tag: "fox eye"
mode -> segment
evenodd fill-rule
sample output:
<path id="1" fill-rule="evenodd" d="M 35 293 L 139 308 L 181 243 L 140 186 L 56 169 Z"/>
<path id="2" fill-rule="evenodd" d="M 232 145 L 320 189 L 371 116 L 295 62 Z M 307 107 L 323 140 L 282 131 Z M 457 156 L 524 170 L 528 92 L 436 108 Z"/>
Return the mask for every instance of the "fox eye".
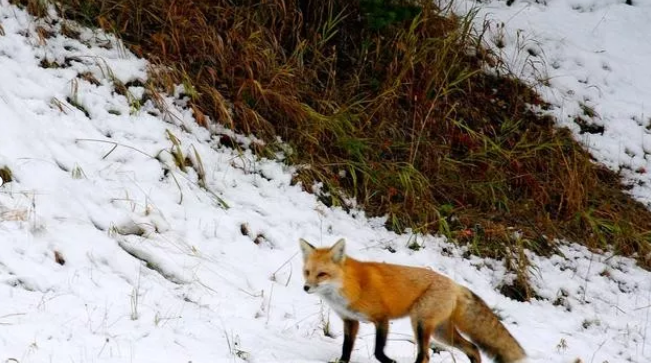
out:
<path id="1" fill-rule="evenodd" d="M 320 272 L 317 274 L 317 278 L 322 278 L 327 276 L 328 274 L 324 272 Z"/>
<path id="2" fill-rule="evenodd" d="M 305 270 L 304 273 L 307 277 L 308 276 L 310 275 L 310 271 L 309 270 Z"/>

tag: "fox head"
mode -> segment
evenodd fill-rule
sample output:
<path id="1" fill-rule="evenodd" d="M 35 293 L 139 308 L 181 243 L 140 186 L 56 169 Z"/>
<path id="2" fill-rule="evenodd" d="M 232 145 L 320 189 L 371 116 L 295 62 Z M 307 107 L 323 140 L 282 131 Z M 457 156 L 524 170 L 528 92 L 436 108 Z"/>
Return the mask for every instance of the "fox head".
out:
<path id="1" fill-rule="evenodd" d="M 341 239 L 329 248 L 316 248 L 305 240 L 301 239 L 299 240 L 304 262 L 303 274 L 305 281 L 304 290 L 310 294 L 314 293 L 325 294 L 329 293 L 334 288 L 338 288 L 342 286 L 343 272 L 343 265 L 345 258 L 345 240 Z"/>

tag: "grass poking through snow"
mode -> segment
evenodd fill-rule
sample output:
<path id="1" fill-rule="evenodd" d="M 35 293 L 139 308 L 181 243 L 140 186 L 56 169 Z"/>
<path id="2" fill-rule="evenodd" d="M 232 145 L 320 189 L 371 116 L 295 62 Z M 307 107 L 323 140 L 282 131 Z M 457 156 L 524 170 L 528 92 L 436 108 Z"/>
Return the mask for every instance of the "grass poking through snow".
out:
<path id="1" fill-rule="evenodd" d="M 65 0 L 55 5 L 65 17 L 116 32 L 134 51 L 169 70 L 153 73 L 149 88 L 162 87 L 171 92 L 176 84 L 182 84 L 199 124 L 214 120 L 243 133 L 252 133 L 267 141 L 266 147 L 256 146 L 254 151 L 269 156 L 280 150 L 276 136 L 292 145 L 287 161 L 304 167 L 295 178 L 309 189 L 319 181 L 322 202 L 351 209 L 350 196 L 371 215 L 387 215 L 387 227 L 396 231 L 439 232 L 468 245 L 470 252 L 504 259 L 508 267 L 518 272 L 511 296 L 527 299 L 533 295 L 526 283 L 529 266 L 524 249 L 546 254 L 555 252 L 555 238 L 564 237 L 596 249 L 609 249 L 621 254 L 636 256 L 643 266 L 651 267 L 651 212 L 625 194 L 618 176 L 593 162 L 566 130 L 555 129 L 553 120 L 531 112 L 531 105 L 544 107 L 538 95 L 515 79 L 490 76 L 482 70 L 496 61 L 481 46 L 481 35 L 472 33 L 472 13 L 462 19 L 436 7 L 429 1 L 367 1 L 317 0 L 297 1 L 151 0 Z M 197 154 L 187 163 L 177 144 L 172 150 L 179 169 L 193 164 L 201 178 L 203 167 Z M 35 15 L 48 15 L 43 0 L 21 0 Z M 584 118 L 596 117 L 586 106 Z"/>

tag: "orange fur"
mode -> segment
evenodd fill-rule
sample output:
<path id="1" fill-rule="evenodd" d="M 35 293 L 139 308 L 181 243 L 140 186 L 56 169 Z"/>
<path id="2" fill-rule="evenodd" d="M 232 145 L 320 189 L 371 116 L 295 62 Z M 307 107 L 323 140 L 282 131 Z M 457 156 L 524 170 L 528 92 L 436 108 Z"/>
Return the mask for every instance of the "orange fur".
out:
<path id="1" fill-rule="evenodd" d="M 419 349 L 417 362 L 427 362 L 429 358 L 429 340 L 432 335 L 442 342 L 459 348 L 467 355 L 472 363 L 480 363 L 481 359 L 477 345 L 500 363 L 517 362 L 525 357 L 525 352 L 486 304 L 471 291 L 437 272 L 423 268 L 373 262 L 362 262 L 346 256 L 344 252 L 345 242 L 343 238 L 331 247 L 317 249 L 301 238 L 300 243 L 304 259 L 305 292 L 319 294 L 341 316 L 345 324 L 345 335 L 341 361 L 349 361 L 359 321 L 371 322 L 377 325 L 375 355 L 382 363 L 394 362 L 383 353 L 389 320 L 410 316 Z M 473 342 L 466 340 L 458 331 L 465 333 Z"/>

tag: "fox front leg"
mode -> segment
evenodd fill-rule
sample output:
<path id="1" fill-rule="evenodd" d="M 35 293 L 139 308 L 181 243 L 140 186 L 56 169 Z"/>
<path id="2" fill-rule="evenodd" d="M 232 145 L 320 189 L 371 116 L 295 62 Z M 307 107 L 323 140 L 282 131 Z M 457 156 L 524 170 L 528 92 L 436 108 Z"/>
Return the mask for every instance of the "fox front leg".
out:
<path id="1" fill-rule="evenodd" d="M 389 358 L 385 355 L 384 350 L 386 343 L 388 332 L 388 320 L 383 320 L 375 323 L 376 329 L 375 350 L 374 354 L 376 358 L 382 363 L 395 363 L 397 362 Z"/>
<path id="2" fill-rule="evenodd" d="M 344 319 L 344 341 L 342 350 L 342 354 L 339 362 L 346 363 L 350 361 L 350 359 L 354 344 L 359 327 L 359 321 L 354 320 Z"/>

